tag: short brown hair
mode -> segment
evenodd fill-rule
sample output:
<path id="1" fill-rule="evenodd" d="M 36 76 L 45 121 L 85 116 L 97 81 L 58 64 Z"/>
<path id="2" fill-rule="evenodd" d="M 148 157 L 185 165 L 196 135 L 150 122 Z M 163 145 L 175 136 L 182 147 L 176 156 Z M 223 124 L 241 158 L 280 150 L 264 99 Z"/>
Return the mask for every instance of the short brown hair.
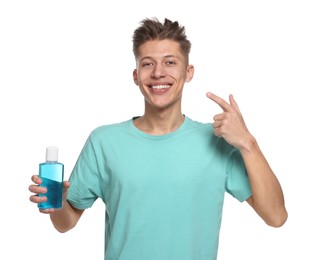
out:
<path id="1" fill-rule="evenodd" d="M 173 22 L 165 17 L 164 23 L 162 23 L 156 18 L 151 19 L 147 18 L 142 20 L 139 27 L 134 31 L 133 37 L 133 52 L 136 58 L 138 54 L 139 47 L 143 44 L 148 41 L 155 40 L 163 40 L 167 39 L 176 41 L 180 44 L 180 48 L 185 57 L 188 63 L 188 57 L 190 52 L 191 44 L 187 37 L 185 33 L 185 27 L 180 25 L 177 21 Z"/>

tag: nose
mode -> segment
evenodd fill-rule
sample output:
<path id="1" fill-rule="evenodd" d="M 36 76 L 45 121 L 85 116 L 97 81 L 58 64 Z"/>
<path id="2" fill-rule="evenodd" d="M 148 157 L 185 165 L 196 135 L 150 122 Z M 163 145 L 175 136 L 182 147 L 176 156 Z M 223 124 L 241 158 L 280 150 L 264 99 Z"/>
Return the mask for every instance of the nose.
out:
<path id="1" fill-rule="evenodd" d="M 166 76 L 166 72 L 164 66 L 162 64 L 158 63 L 153 67 L 152 76 L 154 78 L 161 78 Z"/>

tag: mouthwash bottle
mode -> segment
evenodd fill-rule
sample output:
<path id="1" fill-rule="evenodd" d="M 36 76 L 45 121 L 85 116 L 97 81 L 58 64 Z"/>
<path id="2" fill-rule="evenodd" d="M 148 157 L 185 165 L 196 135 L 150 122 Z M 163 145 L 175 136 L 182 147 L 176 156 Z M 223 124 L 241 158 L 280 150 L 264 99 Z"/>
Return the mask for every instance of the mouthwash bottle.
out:
<path id="1" fill-rule="evenodd" d="M 46 162 L 39 164 L 39 176 L 42 180 L 42 184 L 39 186 L 43 186 L 47 188 L 47 193 L 43 194 L 39 194 L 39 196 L 46 196 L 48 201 L 44 202 L 38 203 L 38 207 L 41 209 L 56 208 L 61 208 L 62 206 L 63 183 L 64 173 L 64 165 L 58 161 L 58 148 L 54 146 L 50 146 L 46 148 Z"/>

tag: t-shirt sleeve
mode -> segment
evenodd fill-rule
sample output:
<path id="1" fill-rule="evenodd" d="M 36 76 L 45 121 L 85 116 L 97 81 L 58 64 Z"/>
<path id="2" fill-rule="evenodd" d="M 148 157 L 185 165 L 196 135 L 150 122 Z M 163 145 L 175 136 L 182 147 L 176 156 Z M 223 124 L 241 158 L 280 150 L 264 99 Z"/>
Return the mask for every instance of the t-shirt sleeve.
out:
<path id="1" fill-rule="evenodd" d="M 252 194 L 249 180 L 245 166 L 240 152 L 236 149 L 234 149 L 231 153 L 229 157 L 226 170 L 227 176 L 226 187 L 226 191 L 241 202 L 242 202 L 249 198 Z"/>
<path id="2" fill-rule="evenodd" d="M 101 197 L 100 182 L 100 175 L 94 147 L 90 135 L 85 144 L 78 158 L 69 180 L 71 185 L 69 189 L 67 199 L 75 208 L 84 209 L 91 207 L 97 198 Z"/>

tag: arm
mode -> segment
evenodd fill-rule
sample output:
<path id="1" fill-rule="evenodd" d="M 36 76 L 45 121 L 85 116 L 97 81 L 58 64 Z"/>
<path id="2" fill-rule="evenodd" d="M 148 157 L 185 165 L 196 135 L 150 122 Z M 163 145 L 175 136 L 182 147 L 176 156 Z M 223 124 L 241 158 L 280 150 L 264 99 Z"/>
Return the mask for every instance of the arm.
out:
<path id="1" fill-rule="evenodd" d="M 285 208 L 283 192 L 279 182 L 260 149 L 255 139 L 251 137 L 249 145 L 247 148 L 240 149 L 248 174 L 252 191 L 252 196 L 247 201 L 267 224 L 274 227 L 279 227 L 283 225 L 287 218 L 287 212 Z"/>
<path id="2" fill-rule="evenodd" d="M 57 210 L 52 208 L 50 209 L 40 210 L 40 212 L 46 214 L 50 214 L 50 218 L 55 228 L 60 232 L 66 232 L 73 228 L 76 225 L 84 211 L 84 210 L 77 209 L 71 206 L 71 205 L 67 200 L 67 196 L 68 188 L 70 187 L 70 183 L 67 181 L 64 182 L 63 201 L 63 207 Z M 48 190 L 44 187 L 37 186 L 42 183 L 41 178 L 34 174 L 32 177 L 33 184 L 29 186 L 29 191 L 36 193 L 30 196 L 30 202 L 37 203 L 46 201 L 46 197 L 40 197 L 36 194 L 45 194 Z"/>
<path id="3" fill-rule="evenodd" d="M 54 226 L 58 231 L 63 233 L 68 231 L 74 227 L 76 225 L 84 211 L 84 210 L 77 209 L 75 208 L 66 200 L 63 205 L 62 209 L 61 210 L 57 210 L 50 214 L 50 217 L 52 222 Z"/>
<path id="4" fill-rule="evenodd" d="M 284 202 L 283 192 L 278 180 L 260 149 L 255 138 L 251 135 L 246 126 L 239 108 L 232 95 L 229 96 L 230 103 L 211 93 L 207 93 L 208 97 L 219 105 L 223 109 L 223 113 L 214 116 L 214 121 L 213 125 L 215 135 L 222 137 L 229 143 L 239 149 L 243 158 L 249 178 L 252 192 L 252 196 L 247 201 L 267 224 L 271 226 L 278 227 L 283 225 L 287 218 L 287 213 Z"/>

